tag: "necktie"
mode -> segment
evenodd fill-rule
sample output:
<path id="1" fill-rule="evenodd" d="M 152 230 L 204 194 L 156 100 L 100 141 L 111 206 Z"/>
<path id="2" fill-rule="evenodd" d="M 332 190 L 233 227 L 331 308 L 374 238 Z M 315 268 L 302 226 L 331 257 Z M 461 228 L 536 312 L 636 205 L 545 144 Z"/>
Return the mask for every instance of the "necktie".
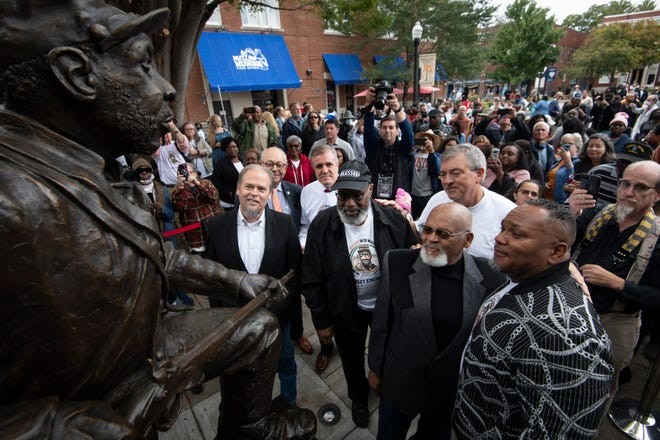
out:
<path id="1" fill-rule="evenodd" d="M 279 212 L 283 212 L 282 206 L 281 202 L 277 193 L 278 193 L 277 189 L 276 189 L 272 191 L 272 204 L 275 211 Z"/>

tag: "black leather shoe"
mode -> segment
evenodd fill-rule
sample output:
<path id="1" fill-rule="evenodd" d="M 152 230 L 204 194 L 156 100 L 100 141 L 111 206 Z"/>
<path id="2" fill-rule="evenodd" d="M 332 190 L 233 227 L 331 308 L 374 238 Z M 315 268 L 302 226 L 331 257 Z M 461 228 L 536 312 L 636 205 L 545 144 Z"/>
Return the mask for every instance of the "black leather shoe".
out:
<path id="1" fill-rule="evenodd" d="M 369 412 L 368 405 L 366 401 L 360 401 L 354 400 L 352 403 L 352 418 L 356 426 L 362 428 L 367 428 L 369 421 Z"/>

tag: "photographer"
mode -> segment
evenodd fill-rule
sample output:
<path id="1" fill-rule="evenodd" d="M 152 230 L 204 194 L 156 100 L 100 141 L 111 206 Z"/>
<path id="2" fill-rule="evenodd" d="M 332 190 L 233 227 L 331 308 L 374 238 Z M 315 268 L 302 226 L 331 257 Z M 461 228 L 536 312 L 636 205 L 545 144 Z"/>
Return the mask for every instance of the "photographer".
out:
<path id="1" fill-rule="evenodd" d="M 201 223 L 200 227 L 191 230 L 184 233 L 185 238 L 190 252 L 198 255 L 205 251 L 206 229 L 205 220 L 223 212 L 219 200 L 219 193 L 211 181 L 207 179 L 199 179 L 197 172 L 192 164 L 187 163 L 180 166 L 177 178 L 178 181 L 172 192 L 172 202 L 174 210 L 179 213 L 179 218 L 182 226 L 186 226 Z"/>
<path id="2" fill-rule="evenodd" d="M 273 125 L 262 119 L 262 109 L 258 106 L 244 108 L 242 114 L 235 118 L 232 124 L 232 129 L 234 133 L 233 137 L 239 141 L 239 149 L 242 155 L 248 148 L 255 147 L 259 153 L 271 146 L 281 146 L 280 140 Z"/>
<path id="3" fill-rule="evenodd" d="M 372 182 L 374 186 L 374 198 L 393 199 L 397 188 L 402 188 L 410 194 L 411 188 L 411 183 L 406 164 L 411 153 L 414 143 L 412 128 L 401 105 L 387 82 L 382 82 L 373 87 L 369 88 L 367 94 L 368 105 L 365 109 L 364 128 L 364 143 L 366 155 L 366 162 L 372 172 Z M 377 131 L 374 124 L 375 117 L 374 110 L 383 111 L 385 115 L 380 122 L 380 127 Z M 397 138 L 399 130 L 401 131 L 401 139 Z"/>

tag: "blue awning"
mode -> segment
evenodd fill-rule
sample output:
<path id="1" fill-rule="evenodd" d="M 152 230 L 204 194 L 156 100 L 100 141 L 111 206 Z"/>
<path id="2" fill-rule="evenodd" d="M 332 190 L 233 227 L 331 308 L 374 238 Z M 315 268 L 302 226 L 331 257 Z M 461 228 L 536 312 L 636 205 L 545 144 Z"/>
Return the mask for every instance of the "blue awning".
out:
<path id="1" fill-rule="evenodd" d="M 219 32 L 202 32 L 198 46 L 198 51 L 208 79 L 210 87 L 215 90 L 219 88 L 223 91 L 241 91 L 295 88 L 300 88 L 300 81 L 283 37 L 279 35 L 248 34 Z"/>
<path id="2" fill-rule="evenodd" d="M 323 58 L 327 66 L 331 73 L 334 83 L 338 85 L 358 84 L 364 81 L 364 73 L 358 56 L 354 54 L 323 54 Z"/>

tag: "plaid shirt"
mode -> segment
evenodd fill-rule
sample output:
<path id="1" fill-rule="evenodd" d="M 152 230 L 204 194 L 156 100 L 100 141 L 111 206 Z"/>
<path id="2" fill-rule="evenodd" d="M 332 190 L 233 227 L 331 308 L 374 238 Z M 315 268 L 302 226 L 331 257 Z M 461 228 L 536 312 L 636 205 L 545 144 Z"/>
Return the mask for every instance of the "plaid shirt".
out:
<path id="1" fill-rule="evenodd" d="M 206 227 L 204 221 L 222 212 L 219 202 L 219 195 L 217 190 L 210 180 L 206 179 L 202 179 L 199 186 L 191 188 L 184 184 L 176 186 L 172 194 L 172 198 L 174 210 L 180 214 L 180 220 L 183 226 L 198 222 L 202 222 L 202 227 L 185 233 L 185 237 L 190 249 L 204 246 L 206 238 Z"/>

